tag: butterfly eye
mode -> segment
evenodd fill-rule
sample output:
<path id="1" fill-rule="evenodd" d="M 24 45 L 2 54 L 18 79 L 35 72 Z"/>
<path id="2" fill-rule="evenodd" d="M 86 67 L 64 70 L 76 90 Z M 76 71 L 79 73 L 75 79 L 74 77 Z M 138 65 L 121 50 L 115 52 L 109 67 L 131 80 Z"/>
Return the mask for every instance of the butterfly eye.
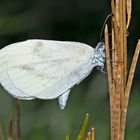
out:
<path id="1" fill-rule="evenodd" d="M 101 51 L 105 49 L 105 47 L 104 42 L 99 42 L 96 47 L 95 49 L 98 51 Z"/>

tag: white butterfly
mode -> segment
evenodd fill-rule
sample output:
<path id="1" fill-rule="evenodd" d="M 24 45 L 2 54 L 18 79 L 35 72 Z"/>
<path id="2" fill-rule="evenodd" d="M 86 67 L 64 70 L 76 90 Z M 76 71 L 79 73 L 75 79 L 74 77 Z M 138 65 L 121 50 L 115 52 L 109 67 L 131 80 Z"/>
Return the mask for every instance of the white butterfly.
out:
<path id="1" fill-rule="evenodd" d="M 105 47 L 103 42 L 98 43 L 95 49 L 94 49 L 88 45 L 82 43 L 74 42 L 48 41 L 50 40 L 35 40 L 29 40 L 22 42 L 12 44 L 7 46 L 0 50 L 0 81 L 4 88 L 11 94 L 15 97 L 24 100 L 28 100 L 36 98 L 43 99 L 53 99 L 58 98 L 61 110 L 62 108 L 63 110 L 66 105 L 70 90 L 73 86 L 81 82 L 85 78 L 87 77 L 94 67 L 98 67 L 101 71 L 104 67 L 105 58 L 104 47 Z"/>

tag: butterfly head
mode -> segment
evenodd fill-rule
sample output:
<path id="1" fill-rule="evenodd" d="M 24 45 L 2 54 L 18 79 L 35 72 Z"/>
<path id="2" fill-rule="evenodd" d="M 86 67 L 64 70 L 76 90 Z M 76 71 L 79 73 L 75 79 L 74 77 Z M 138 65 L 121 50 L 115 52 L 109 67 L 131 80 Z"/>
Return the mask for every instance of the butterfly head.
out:
<path id="1" fill-rule="evenodd" d="M 97 68 L 98 69 L 102 71 L 104 67 L 105 59 L 105 47 L 104 42 L 99 42 L 94 50 L 93 63 Z"/>

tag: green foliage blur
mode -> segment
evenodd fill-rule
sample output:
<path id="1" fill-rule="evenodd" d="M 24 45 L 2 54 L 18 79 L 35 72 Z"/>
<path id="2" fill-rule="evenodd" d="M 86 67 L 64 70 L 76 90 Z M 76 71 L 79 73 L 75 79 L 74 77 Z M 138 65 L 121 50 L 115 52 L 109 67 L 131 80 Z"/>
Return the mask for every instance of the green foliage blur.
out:
<path id="1" fill-rule="evenodd" d="M 16 42 L 18 42 L 29 39 L 39 39 L 69 41 L 76 41 L 86 43 L 94 47 L 100 40 L 100 34 L 103 23 L 107 15 L 111 13 L 109 0 L 97 0 L 99 1 L 91 0 L 40 0 L 0 0 L 0 47 L 2 48 L 7 45 Z M 43 100 L 21 101 L 21 122 L 22 140 L 64 140 L 67 133 L 69 136 L 70 134 L 71 140 L 76 140 L 77 136 L 86 113 L 89 113 L 90 116 L 88 128 L 95 127 L 95 140 L 110 140 L 110 124 L 109 103 L 108 88 L 107 75 L 93 68 L 93 72 L 82 82 L 72 89 L 66 109 L 62 111 L 59 108 L 57 100 Z M 126 140 L 140 140 L 140 89 L 140 60 L 138 63 L 130 98 L 127 122 L 126 136 Z M 128 67 L 130 65 L 133 54 L 138 38 L 140 38 L 140 15 L 139 17 L 140 9 L 140 1 L 133 0 L 133 5 L 132 20 L 129 27 L 128 48 Z M 0 85 L 0 123 L 3 129 L 4 139 L 6 139 L 8 126 L 8 120 L 11 114 L 15 113 L 16 100 L 10 95 Z"/>

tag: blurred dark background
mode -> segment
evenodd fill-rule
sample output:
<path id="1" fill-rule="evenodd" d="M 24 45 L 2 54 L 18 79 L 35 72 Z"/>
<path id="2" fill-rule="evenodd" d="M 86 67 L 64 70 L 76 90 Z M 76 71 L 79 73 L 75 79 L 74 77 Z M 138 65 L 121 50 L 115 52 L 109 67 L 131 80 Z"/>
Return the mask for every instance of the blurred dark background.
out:
<path id="1" fill-rule="evenodd" d="M 107 15 L 111 13 L 110 6 L 110 1 L 96 0 L 98 1 L 90 0 L 29 0 L 0 0 L 0 47 L 2 48 L 7 45 L 15 42 L 19 42 L 28 39 L 38 39 L 70 41 L 76 41 L 86 43 L 94 47 L 100 41 L 99 37 L 103 23 Z M 44 101 L 40 100 L 26 101 L 21 101 L 21 120 L 22 140 L 64 140 L 66 133 L 70 135 L 71 140 L 75 140 L 78 133 L 79 133 L 85 114 L 89 113 L 90 117 L 89 130 L 92 125 L 95 129 L 96 140 L 110 140 L 110 122 L 108 88 L 107 75 L 100 72 L 94 69 L 92 73 L 81 83 L 73 88 L 67 105 L 66 109 L 62 111 L 59 108 L 57 100 L 48 100 Z M 138 63 L 130 98 L 127 122 L 126 136 L 126 140 L 140 140 L 140 89 L 140 60 Z M 140 38 L 140 1 L 133 0 L 133 10 L 131 23 L 129 28 L 128 47 L 128 58 L 129 60 L 128 65 L 130 65 L 132 57 L 138 38 Z M 0 86 L 0 122 L 2 126 L 4 134 L 6 140 L 8 119 L 10 115 L 15 113 L 15 108 L 16 100 L 12 97 Z"/>

